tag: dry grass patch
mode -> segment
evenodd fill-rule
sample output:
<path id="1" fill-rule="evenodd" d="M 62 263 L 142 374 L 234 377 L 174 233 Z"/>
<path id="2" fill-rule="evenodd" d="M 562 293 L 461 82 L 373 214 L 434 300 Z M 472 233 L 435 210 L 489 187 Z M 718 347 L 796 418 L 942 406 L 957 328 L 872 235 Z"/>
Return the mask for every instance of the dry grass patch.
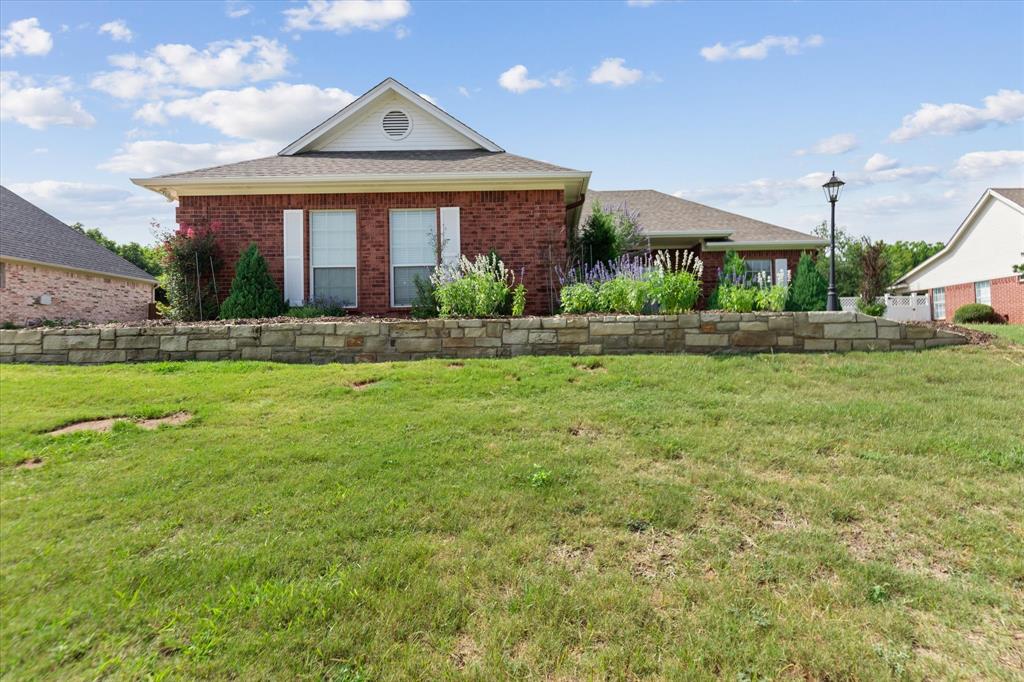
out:
<path id="1" fill-rule="evenodd" d="M 110 432 L 118 422 L 125 422 L 132 423 L 144 430 L 154 430 L 164 425 L 175 426 L 184 424 L 191 420 L 193 415 L 189 412 L 182 411 L 158 418 L 142 418 L 118 417 L 78 421 L 48 432 L 52 436 L 60 436 L 84 431 L 97 432 Z"/>

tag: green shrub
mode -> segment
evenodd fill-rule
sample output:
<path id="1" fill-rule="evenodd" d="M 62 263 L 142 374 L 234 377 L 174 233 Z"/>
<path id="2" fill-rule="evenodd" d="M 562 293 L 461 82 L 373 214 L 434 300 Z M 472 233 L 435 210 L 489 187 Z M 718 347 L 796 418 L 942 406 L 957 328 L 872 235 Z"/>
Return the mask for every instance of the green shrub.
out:
<path id="1" fill-rule="evenodd" d="M 887 308 L 885 304 L 876 301 L 874 302 L 869 302 L 862 298 L 858 298 L 856 304 L 858 310 L 863 313 L 870 316 L 879 317 L 883 316 Z"/>
<path id="2" fill-rule="evenodd" d="M 701 261 L 690 252 L 686 251 L 681 255 L 678 251 L 671 255 L 666 252 L 660 252 L 655 259 L 655 267 L 649 277 L 649 295 L 652 301 L 658 305 L 659 312 L 666 314 L 677 314 L 693 310 L 701 293 L 703 266 Z"/>
<path id="3" fill-rule="evenodd" d="M 517 284 L 512 293 L 511 315 L 515 317 L 522 317 L 525 311 L 526 297 L 526 291 L 525 286 L 521 283 Z"/>
<path id="4" fill-rule="evenodd" d="M 990 305 L 974 303 L 972 304 L 967 304 L 957 309 L 954 314 L 953 321 L 958 324 L 971 323 L 986 323 L 1001 324 L 1006 322 Z"/>
<path id="5" fill-rule="evenodd" d="M 754 287 L 741 286 L 723 283 L 719 288 L 718 298 L 721 309 L 733 312 L 751 312 L 755 309 L 758 298 L 758 289 Z"/>
<path id="6" fill-rule="evenodd" d="M 599 263 L 611 263 L 627 252 L 638 248 L 645 242 L 640 229 L 637 214 L 628 211 L 625 207 L 606 211 L 596 200 L 592 206 L 592 211 L 582 229 L 577 248 L 582 262 L 588 265 Z"/>
<path id="7" fill-rule="evenodd" d="M 252 243 L 238 260 L 229 296 L 221 305 L 220 314 L 221 319 L 240 319 L 274 317 L 283 313 L 286 307 L 279 289 L 269 273 L 267 264 L 256 245 Z"/>
<path id="8" fill-rule="evenodd" d="M 789 287 L 784 284 L 777 284 L 772 286 L 768 286 L 758 287 L 756 291 L 756 308 L 759 310 L 777 312 L 784 311 L 789 292 Z"/>
<path id="9" fill-rule="evenodd" d="M 621 275 L 600 285 L 598 292 L 598 309 L 603 312 L 611 312 L 631 314 L 640 314 L 649 302 L 650 286 L 648 281 L 641 279 L 632 279 L 626 276 Z"/>
<path id="10" fill-rule="evenodd" d="M 419 319 L 436 318 L 438 315 L 438 305 L 434 293 L 434 287 L 429 279 L 424 279 L 418 275 L 414 277 L 414 285 L 416 289 L 416 295 L 412 301 L 410 314 L 412 318 Z"/>
<path id="11" fill-rule="evenodd" d="M 825 309 L 827 297 L 827 282 L 818 271 L 812 258 L 808 253 L 803 253 L 799 261 L 789 290 L 789 294 L 786 304 L 786 309 L 793 311 L 819 311 Z"/>
<path id="12" fill-rule="evenodd" d="M 463 255 L 458 264 L 450 266 L 438 266 L 431 278 L 438 311 L 441 317 L 490 317 L 510 311 L 515 307 L 515 294 L 513 290 L 514 275 L 493 252 L 488 256 L 479 255 L 473 262 Z M 525 287 L 520 294 L 520 307 L 525 308 Z"/>
<path id="13" fill-rule="evenodd" d="M 560 294 L 562 311 L 571 314 L 582 314 L 597 311 L 599 306 L 598 293 L 595 287 L 585 283 L 574 283 L 563 287 Z"/>
<path id="14" fill-rule="evenodd" d="M 218 317 L 219 306 L 216 289 L 215 275 L 221 264 L 215 235 L 221 224 L 214 222 L 207 228 L 195 228 L 183 223 L 178 229 L 160 235 L 164 252 L 162 265 L 164 270 L 160 281 L 166 292 L 168 304 L 157 303 L 157 310 L 166 318 L 182 321 L 193 321 L 214 319 Z"/>

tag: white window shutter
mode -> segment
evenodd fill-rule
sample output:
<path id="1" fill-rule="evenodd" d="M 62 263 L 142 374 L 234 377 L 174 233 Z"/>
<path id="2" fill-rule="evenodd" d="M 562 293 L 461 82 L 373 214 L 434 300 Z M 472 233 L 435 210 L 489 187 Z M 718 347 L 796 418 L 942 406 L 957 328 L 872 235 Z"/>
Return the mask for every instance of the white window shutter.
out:
<path id="1" fill-rule="evenodd" d="M 788 263 L 786 258 L 777 258 L 775 261 L 775 278 L 776 284 L 788 284 L 789 273 L 788 270 Z"/>
<path id="2" fill-rule="evenodd" d="M 460 207 L 455 207 L 440 207 L 441 239 L 442 246 L 441 259 L 443 265 L 454 265 L 459 261 L 461 254 L 460 221 Z"/>
<path id="3" fill-rule="evenodd" d="M 303 303 L 304 276 L 303 227 L 303 210 L 283 210 L 284 293 L 285 300 L 291 305 L 299 305 Z"/>

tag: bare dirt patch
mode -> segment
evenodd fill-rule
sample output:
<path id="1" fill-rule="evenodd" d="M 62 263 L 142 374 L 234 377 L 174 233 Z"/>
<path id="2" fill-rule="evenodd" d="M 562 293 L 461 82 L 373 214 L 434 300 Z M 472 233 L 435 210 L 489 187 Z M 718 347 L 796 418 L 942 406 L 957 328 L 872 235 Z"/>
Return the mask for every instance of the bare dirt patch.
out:
<path id="1" fill-rule="evenodd" d="M 938 321 L 925 322 L 921 321 L 911 321 L 906 324 L 918 326 L 925 326 L 948 331 L 961 335 L 967 338 L 968 342 L 975 345 L 990 345 L 996 337 L 990 334 L 951 323 Z"/>
<path id="2" fill-rule="evenodd" d="M 16 468 L 29 470 L 38 468 L 44 465 L 44 461 L 39 457 L 35 457 L 24 460 L 18 464 Z"/>
<path id="3" fill-rule="evenodd" d="M 634 534 L 634 545 L 629 554 L 629 559 L 633 576 L 641 579 L 652 580 L 670 578 L 678 573 L 677 558 L 684 542 L 681 536 L 665 531 L 650 529 Z"/>
<path id="4" fill-rule="evenodd" d="M 189 412 L 181 411 L 164 417 L 143 419 L 124 417 L 117 417 L 83 421 L 72 423 L 48 432 L 52 436 L 58 436 L 85 431 L 100 432 L 109 432 L 117 422 L 128 422 L 133 423 L 140 428 L 147 430 L 154 430 L 162 425 L 168 425 L 175 426 L 183 424 L 191 420 L 193 415 Z"/>
<path id="5" fill-rule="evenodd" d="M 356 391 L 360 391 L 365 390 L 371 386 L 379 382 L 379 379 L 365 379 L 353 382 L 349 384 L 352 389 Z"/>
<path id="6" fill-rule="evenodd" d="M 592 562 L 594 551 L 593 545 L 586 543 L 575 545 L 562 543 L 557 545 L 552 549 L 550 559 L 554 563 L 568 569 L 575 574 L 579 574 L 589 566 Z"/>
<path id="7" fill-rule="evenodd" d="M 479 648 L 474 639 L 467 633 L 463 632 L 455 642 L 452 650 L 451 657 L 453 664 L 460 670 L 477 663 L 481 660 L 481 653 Z"/>
<path id="8" fill-rule="evenodd" d="M 580 371 L 589 372 L 606 372 L 607 370 L 600 361 L 595 360 L 590 362 L 580 363 L 574 363 L 574 367 Z"/>
<path id="9" fill-rule="evenodd" d="M 464 367 L 464 363 L 456 361 L 457 362 L 451 362 L 446 366 L 450 369 L 459 369 Z"/>
<path id="10" fill-rule="evenodd" d="M 945 583 L 956 572 L 948 556 L 928 556 L 908 543 L 916 538 L 902 536 L 895 527 L 895 519 L 891 519 L 884 524 L 857 522 L 849 523 L 841 532 L 843 542 L 852 556 L 859 561 L 877 561 L 889 563 L 901 571 L 931 578 Z"/>

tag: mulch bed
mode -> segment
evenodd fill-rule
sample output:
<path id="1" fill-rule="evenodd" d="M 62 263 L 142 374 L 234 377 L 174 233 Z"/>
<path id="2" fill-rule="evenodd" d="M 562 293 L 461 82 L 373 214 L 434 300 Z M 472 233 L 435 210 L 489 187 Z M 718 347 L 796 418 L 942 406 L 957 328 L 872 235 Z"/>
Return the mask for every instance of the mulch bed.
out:
<path id="1" fill-rule="evenodd" d="M 997 336 L 951 323 L 939 321 L 933 321 L 931 322 L 908 322 L 905 324 L 920 326 L 926 326 L 956 333 L 966 337 L 971 345 L 990 345 Z"/>

